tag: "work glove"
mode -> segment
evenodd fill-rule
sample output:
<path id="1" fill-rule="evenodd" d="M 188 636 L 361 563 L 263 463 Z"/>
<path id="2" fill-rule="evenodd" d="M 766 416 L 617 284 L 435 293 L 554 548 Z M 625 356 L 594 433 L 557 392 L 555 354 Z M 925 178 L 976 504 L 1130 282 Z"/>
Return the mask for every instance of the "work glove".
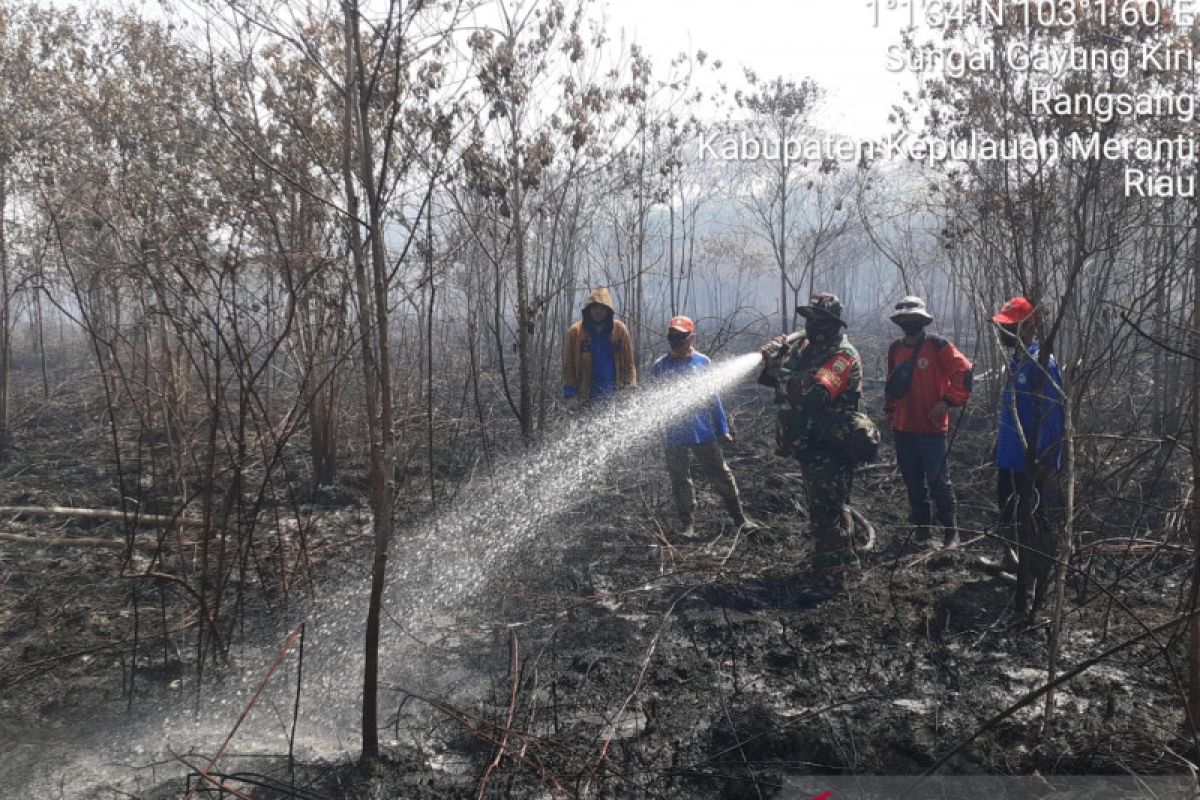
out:
<path id="1" fill-rule="evenodd" d="M 563 386 L 563 397 L 566 399 L 570 399 L 575 397 L 577 393 L 576 388 L 571 386 Z"/>
<path id="2" fill-rule="evenodd" d="M 782 353 L 786 345 L 787 337 L 784 335 L 780 335 L 771 340 L 759 350 L 764 361 L 779 357 Z"/>

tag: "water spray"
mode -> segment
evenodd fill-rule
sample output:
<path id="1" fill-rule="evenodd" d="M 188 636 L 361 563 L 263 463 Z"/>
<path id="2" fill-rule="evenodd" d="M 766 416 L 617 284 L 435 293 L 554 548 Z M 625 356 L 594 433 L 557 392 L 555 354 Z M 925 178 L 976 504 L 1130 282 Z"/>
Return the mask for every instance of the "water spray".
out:
<path id="1" fill-rule="evenodd" d="M 724 361 L 685 377 L 618 394 L 612 401 L 580 412 L 562 434 L 527 453 L 516 455 L 491 476 L 474 479 L 457 492 L 456 507 L 395 535 L 384 611 L 401 633 L 385 636 L 381 649 L 381 664 L 387 685 L 420 669 L 441 680 L 446 691 L 462 676 L 416 652 L 412 635 L 437 635 L 451 613 L 539 537 L 550 537 L 555 519 L 590 498 L 589 486 L 654 443 L 665 426 L 705 404 L 749 375 L 762 361 L 757 351 Z M 362 629 L 367 597 L 366 577 L 358 575 L 320 597 L 308 617 L 302 706 L 298 715 L 298 729 L 289 731 L 278 708 L 291 708 L 295 676 L 281 668 L 268 687 L 262 680 L 294 620 L 278 636 L 260 644 L 245 642 L 236 649 L 241 671 L 207 687 L 202 714 L 191 713 L 187 698 L 196 696 L 183 687 L 164 695 L 156 707 L 141 706 L 140 719 L 116 727 L 102 719 L 96 723 L 104 730 L 82 731 L 62 748 L 72 756 L 47 759 L 41 779 L 23 788 L 28 797 L 49 786 L 65 796 L 92 797 L 107 776 L 124 785 L 143 761 L 171 762 L 173 752 L 203 765 L 235 728 L 238 752 L 277 754 L 294 749 L 302 760 L 335 759 L 354 753 L 359 743 L 362 661 Z M 255 713 L 238 720 L 251 694 L 258 700 Z M 169 777 L 170 769 L 153 770 L 150 785 Z"/>
<path id="2" fill-rule="evenodd" d="M 634 450 L 652 442 L 667 424 L 699 407 L 711 403 L 715 395 L 747 377 L 762 361 L 758 352 L 733 358 L 688 376 L 640 390 L 624 392 L 592 416 L 579 420 L 563 435 L 504 467 L 484 486 L 468 487 L 461 492 L 460 506 L 436 519 L 413 539 L 397 535 L 398 567 L 390 580 L 389 598 L 405 611 L 404 616 L 419 615 L 454 606 L 528 541 L 541 533 L 560 514 L 583 502 L 588 496 L 578 490 L 583 481 L 623 462 Z M 424 570 L 409 557 L 415 543 L 423 554 L 438 553 L 439 557 Z M 431 581 L 432 591 L 413 594 L 406 591 L 416 579 Z M 464 547 L 447 546 L 458 540 Z"/>

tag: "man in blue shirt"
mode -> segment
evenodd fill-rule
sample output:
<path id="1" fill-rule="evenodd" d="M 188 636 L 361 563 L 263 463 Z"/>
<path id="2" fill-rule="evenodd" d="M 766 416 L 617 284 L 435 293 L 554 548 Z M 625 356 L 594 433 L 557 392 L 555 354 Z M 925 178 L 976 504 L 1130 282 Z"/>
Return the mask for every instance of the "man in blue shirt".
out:
<path id="1" fill-rule="evenodd" d="M 695 535 L 694 524 L 695 493 L 690 473 L 690 459 L 693 454 L 722 500 L 737 527 L 754 525 L 745 517 L 734 477 L 725 461 L 718 441 L 729 442 L 733 440 L 719 395 L 714 395 L 711 403 L 687 412 L 669 424 L 663 435 L 668 473 L 670 477 L 675 504 L 683 526 L 682 535 L 687 537 Z M 681 379 L 711 366 L 710 358 L 694 350 L 695 330 L 693 321 L 688 317 L 678 316 L 671 319 L 668 328 L 669 354 L 658 359 L 651 368 L 651 374 L 657 380 Z"/>
<path id="2" fill-rule="evenodd" d="M 1036 432 L 1037 446 L 1032 456 L 1033 477 L 1039 484 L 1061 468 L 1064 430 L 1063 374 L 1053 355 L 1049 354 L 1045 374 L 1039 364 L 1039 344 L 1034 338 L 1036 315 L 1031 303 L 1025 297 L 1017 297 L 1007 302 L 992 320 L 999 326 L 1002 342 L 1014 350 L 1003 392 L 995 452 L 995 463 L 998 470 L 998 501 L 1003 518 L 1011 520 L 1014 498 L 1026 473 L 1030 454 L 1027 445 Z"/>
<path id="3" fill-rule="evenodd" d="M 998 325 L 1002 344 L 1014 350 L 1002 394 L 995 453 L 997 472 L 997 496 L 1002 531 L 1015 523 L 1019 550 L 1016 555 L 1017 593 L 1015 605 L 1018 616 L 1031 615 L 1039 607 L 1053 569 L 1056 545 L 1053 522 L 1062 505 L 1056 474 L 1062 465 L 1065 425 L 1065 412 L 1063 374 L 1052 353 L 1046 354 L 1044 370 L 1039 343 L 1035 339 L 1036 313 L 1032 303 L 1024 296 L 1009 299 L 992 320 Z M 1032 606 L 1027 604 L 1032 590 Z"/>

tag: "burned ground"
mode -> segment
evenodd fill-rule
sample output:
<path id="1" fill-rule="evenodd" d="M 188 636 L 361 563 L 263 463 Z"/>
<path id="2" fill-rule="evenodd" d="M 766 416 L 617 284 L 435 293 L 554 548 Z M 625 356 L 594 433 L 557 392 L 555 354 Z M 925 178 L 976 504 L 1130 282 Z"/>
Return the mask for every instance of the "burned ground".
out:
<path id="1" fill-rule="evenodd" d="M 997 725 L 984 724 L 1046 681 L 1047 626 L 1027 630 L 1011 626 L 1011 584 L 979 567 L 978 556 L 999 551 L 986 535 L 972 536 L 964 552 L 931 553 L 904 543 L 903 501 L 892 469 L 867 469 L 859 477 L 855 503 L 879 529 L 879 549 L 868 557 L 864 576 L 840 594 L 815 586 L 806 572 L 805 519 L 791 505 L 803 492 L 794 465 L 762 454 L 766 419 L 750 409 L 743 417 L 743 443 L 732 448 L 731 459 L 752 515 L 769 523 L 768 530 L 739 537 L 722 522 L 714 496 L 708 496 L 705 541 L 670 542 L 670 510 L 657 475 L 635 490 L 620 484 L 605 502 L 618 512 L 582 522 L 582 539 L 563 550 L 548 592 L 545 573 L 525 577 L 494 613 L 502 620 L 532 620 L 513 630 L 529 659 L 524 665 L 515 730 L 532 737 L 548 755 L 532 764 L 511 764 L 519 797 L 551 782 L 535 765 L 574 792 L 601 784 L 612 797 L 772 797 L 792 774 L 920 774 L 981 729 L 980 736 L 939 768 L 949 774 L 1154 774 L 1182 768 L 1175 755 L 1193 746 L 1181 732 L 1180 699 L 1162 648 L 1180 665 L 1183 649 L 1159 636 L 1120 652 L 1058 689 L 1053 718 L 1043 723 L 1044 701 L 1031 702 Z M 1161 551 L 1131 577 L 1119 611 L 1085 579 L 1071 580 L 1060 673 L 1173 615 L 1185 562 Z M 968 470 L 986 435 L 969 430 L 961 434 L 959 479 L 967 528 L 989 526 L 987 470 Z M 502 716 L 499 691 L 489 720 Z M 1092 565 L 1105 576 L 1118 564 Z M 665 543 L 654 521 L 669 529 Z"/>
<path id="2" fill-rule="evenodd" d="M 796 465 L 768 453 L 770 414 L 758 389 L 749 388 L 730 399 L 739 438 L 727 451 L 750 514 L 767 526 L 751 534 L 734 532 L 701 482 L 698 538 L 679 540 L 662 469 L 655 462 L 620 467 L 468 600 L 418 636 L 392 625 L 387 635 L 413 638 L 412 662 L 392 665 L 384 677 L 388 754 L 384 775 L 368 791 L 344 752 L 292 765 L 279 753 L 222 764 L 229 785 L 251 797 L 458 797 L 486 792 L 493 797 L 567 796 L 725 798 L 788 796 L 788 783 L 800 775 L 917 774 L 936 766 L 942 774 L 1163 774 L 1181 772 L 1194 745 L 1184 731 L 1179 684 L 1185 659 L 1178 637 L 1143 634 L 1174 616 L 1183 600 L 1189 557 L 1179 533 L 1140 512 L 1110 501 L 1109 529 L 1081 530 L 1084 548 L 1068 583 L 1060 674 L 1131 638 L 1144 636 L 1058 688 L 1050 720 L 1041 697 L 996 723 L 988 722 L 1047 681 L 1047 625 L 1021 629 L 1010 620 L 1011 585 L 1000 575 L 980 568 L 979 556 L 995 556 L 986 414 L 968 415 L 955 436 L 954 458 L 967 544 L 961 552 L 935 552 L 907 540 L 904 494 L 887 453 L 858 475 L 854 504 L 875 526 L 878 539 L 862 576 L 841 593 L 815 585 L 808 575 L 803 490 Z M 0 713 L 9 786 L 17 786 L 89 736 L 102 736 L 112 714 L 134 713 L 195 671 L 189 644 L 196 617 L 187 595 L 158 585 L 147 589 L 135 617 L 118 550 L 21 549 L 3 549 L 1 614 Z M 5 473 L 2 502 L 9 505 L 102 505 L 114 478 L 105 471 L 103 429 L 66 410 L 65 399 L 35 424 Z M 313 515 L 317 582 L 360 579 L 362 512 L 351 486 L 306 507 Z M 262 621 L 300 602 L 274 588 L 246 607 L 237 635 L 253 637 Z M 1091 501 L 1162 472 L 1154 460 L 1115 483 L 1090 484 Z M 182 797 L 185 783 L 142 776 L 138 797 Z M 120 537 L 114 526 L 63 521 L 62 534 Z M 132 704 L 129 700 L 134 625 L 141 636 Z M 1115 545 L 1112 530 L 1139 530 L 1138 540 Z M 212 692 L 232 667 L 210 667 Z M 41 523 L 18 518 L 7 530 L 38 530 Z M 1103 521 L 1092 504 L 1080 516 Z"/>

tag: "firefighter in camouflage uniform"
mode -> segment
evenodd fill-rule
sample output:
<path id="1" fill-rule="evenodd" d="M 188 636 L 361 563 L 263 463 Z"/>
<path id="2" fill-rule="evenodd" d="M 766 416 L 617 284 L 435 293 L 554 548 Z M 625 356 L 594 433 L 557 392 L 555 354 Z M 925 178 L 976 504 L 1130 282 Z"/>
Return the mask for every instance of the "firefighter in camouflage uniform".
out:
<path id="1" fill-rule="evenodd" d="M 765 365 L 758 382 L 775 388 L 775 402 L 778 407 L 777 452 L 798 459 L 807 489 L 810 527 L 814 542 L 813 571 L 833 575 L 858 567 L 849 508 L 856 459 L 847 447 L 844 433 L 858 408 L 862 392 L 862 368 L 860 356 L 844 334 L 843 307 L 837 296 L 822 292 L 811 297 L 809 304 L 795 309 L 806 321 L 804 332 L 776 339 L 762 349 Z"/>

